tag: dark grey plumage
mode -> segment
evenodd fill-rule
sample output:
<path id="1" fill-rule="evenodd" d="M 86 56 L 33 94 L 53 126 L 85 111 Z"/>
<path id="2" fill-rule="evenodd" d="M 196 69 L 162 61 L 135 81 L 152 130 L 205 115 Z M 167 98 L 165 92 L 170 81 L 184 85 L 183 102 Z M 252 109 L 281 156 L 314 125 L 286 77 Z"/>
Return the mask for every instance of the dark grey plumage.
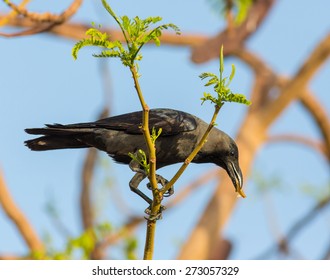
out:
<path id="1" fill-rule="evenodd" d="M 141 129 L 142 111 L 130 113 L 99 120 L 95 122 L 83 123 L 64 125 L 58 124 L 48 125 L 44 128 L 30 128 L 25 130 L 28 134 L 45 135 L 38 138 L 26 141 L 24 142 L 31 150 L 40 151 L 71 148 L 84 148 L 93 147 L 106 152 L 117 162 L 126 164 L 130 164 L 131 160 L 127 153 L 133 153 L 140 149 L 147 151 L 143 135 Z M 149 111 L 149 127 L 158 129 L 162 127 L 162 133 L 156 142 L 157 162 L 157 169 L 165 166 L 184 161 L 195 147 L 203 135 L 208 125 L 207 123 L 193 115 L 180 111 L 169 109 L 154 109 Z M 213 128 L 206 143 L 197 155 L 192 162 L 197 163 L 213 163 L 225 169 L 232 180 L 236 190 L 241 194 L 243 180 L 238 161 L 238 149 L 235 142 L 227 134 L 216 128 Z M 137 188 L 140 182 L 145 178 L 145 174 L 141 171 L 136 173 L 130 183 L 131 189 L 137 193 L 149 203 L 151 200 Z M 138 171 L 136 167 L 130 165 L 136 171 Z"/>

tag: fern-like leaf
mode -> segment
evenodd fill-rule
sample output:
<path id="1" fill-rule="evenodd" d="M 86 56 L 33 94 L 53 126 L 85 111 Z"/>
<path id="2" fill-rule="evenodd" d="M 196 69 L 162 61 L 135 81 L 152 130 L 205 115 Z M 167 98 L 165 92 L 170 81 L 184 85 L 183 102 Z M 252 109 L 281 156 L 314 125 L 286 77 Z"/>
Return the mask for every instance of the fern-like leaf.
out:
<path id="1" fill-rule="evenodd" d="M 117 57 L 120 57 L 121 53 L 119 51 L 109 50 L 105 50 L 100 53 L 98 54 L 93 54 L 94 57 L 101 58 Z"/>

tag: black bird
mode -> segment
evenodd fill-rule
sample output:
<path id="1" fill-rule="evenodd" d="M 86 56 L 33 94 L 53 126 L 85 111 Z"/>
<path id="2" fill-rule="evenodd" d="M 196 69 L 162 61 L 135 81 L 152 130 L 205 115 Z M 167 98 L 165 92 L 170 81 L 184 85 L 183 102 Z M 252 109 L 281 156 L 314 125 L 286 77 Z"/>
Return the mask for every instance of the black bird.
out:
<path id="1" fill-rule="evenodd" d="M 45 135 L 31 140 L 25 141 L 26 146 L 35 151 L 41 151 L 57 149 L 76 148 L 85 148 L 94 147 L 100 150 L 104 151 L 118 163 L 129 164 L 132 170 L 137 172 L 129 183 L 131 190 L 135 192 L 150 204 L 152 200 L 138 189 L 138 185 L 146 176 L 145 172 L 134 162 L 128 154 L 135 153 L 140 149 L 147 151 L 145 141 L 141 129 L 142 115 L 142 111 L 129 113 L 99 120 L 95 122 L 72 124 L 67 125 L 55 124 L 51 125 L 47 124 L 45 128 L 31 128 L 25 129 L 26 133 L 37 135 Z M 162 131 L 156 142 L 157 169 L 169 165 L 177 163 L 184 162 L 200 140 L 208 126 L 208 124 L 195 116 L 184 112 L 171 109 L 154 109 L 149 111 L 149 127 L 158 129 L 162 127 Z M 232 181 L 236 191 L 243 197 L 246 197 L 242 189 L 243 179 L 238 160 L 238 149 L 236 143 L 225 132 L 213 127 L 207 141 L 192 162 L 197 163 L 213 163 L 225 169 Z M 163 186 L 167 181 L 157 174 L 158 180 Z M 169 191 L 168 195 L 173 194 L 173 189 Z"/>

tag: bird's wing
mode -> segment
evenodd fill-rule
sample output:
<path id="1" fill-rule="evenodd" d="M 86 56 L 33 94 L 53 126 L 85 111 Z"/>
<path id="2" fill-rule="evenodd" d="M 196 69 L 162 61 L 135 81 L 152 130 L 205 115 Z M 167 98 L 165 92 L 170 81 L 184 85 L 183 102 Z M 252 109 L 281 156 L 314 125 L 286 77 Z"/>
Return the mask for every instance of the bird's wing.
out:
<path id="1" fill-rule="evenodd" d="M 150 129 L 154 128 L 157 129 L 162 128 L 162 132 L 161 135 L 164 136 L 174 135 L 182 132 L 195 130 L 197 125 L 195 117 L 187 113 L 180 111 L 169 109 L 154 109 L 149 111 L 149 125 Z M 124 131 L 129 134 L 142 134 L 141 130 L 142 118 L 142 113 L 140 110 L 139 112 L 135 112 L 112 117 L 100 120 L 94 123 L 90 123 L 96 127 L 105 128 L 115 130 L 120 130 Z"/>

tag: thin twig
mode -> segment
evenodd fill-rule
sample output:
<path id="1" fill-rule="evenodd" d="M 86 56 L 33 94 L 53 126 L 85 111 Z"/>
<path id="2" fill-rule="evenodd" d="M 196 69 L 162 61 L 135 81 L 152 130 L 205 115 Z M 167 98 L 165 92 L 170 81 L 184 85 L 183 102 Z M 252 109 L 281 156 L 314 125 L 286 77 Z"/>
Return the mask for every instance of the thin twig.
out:
<path id="1" fill-rule="evenodd" d="M 0 21 L 0 27 L 6 25 L 9 21 L 11 19 L 17 16 L 17 12 L 15 10 L 11 10 L 6 16 L 1 18 Z M 22 8 L 26 6 L 30 1 L 31 0 L 24 0 L 17 6 L 21 8 Z"/>
<path id="2" fill-rule="evenodd" d="M 82 23 L 77 23 L 65 22 L 60 25 L 56 25 L 52 28 L 48 30 L 49 34 L 55 35 L 69 39 L 74 40 L 80 40 L 85 37 L 85 31 L 92 26 L 90 24 Z M 179 36 L 175 35 L 170 32 L 163 32 L 162 37 L 162 45 L 181 46 L 194 46 L 200 44 L 208 39 L 207 35 L 196 33 L 184 33 Z M 29 19 L 25 18 L 19 18 L 9 18 L 7 25 L 17 27 L 37 27 Z M 113 40 L 120 40 L 121 42 L 125 42 L 124 36 L 122 34 L 120 30 L 111 28 L 101 28 L 100 31 L 105 32 L 110 35 Z M 0 31 L 0 36 L 11 37 L 15 35 L 2 33 Z M 0 20 L 6 17 L 6 15 L 0 15 Z M 154 46 L 154 44 L 152 43 L 149 45 Z"/>
<path id="3" fill-rule="evenodd" d="M 301 103 L 304 107 L 310 113 L 313 118 L 323 137 L 324 141 L 324 152 L 329 161 L 330 161 L 330 120 L 329 115 L 328 115 L 326 110 L 319 100 L 317 100 L 316 96 L 307 91 L 305 93 L 300 96 L 300 101 Z"/>
<path id="4" fill-rule="evenodd" d="M 327 150 L 325 146 L 322 142 L 303 136 L 299 135 L 283 134 L 279 135 L 274 135 L 270 136 L 265 140 L 269 143 L 284 142 L 289 142 L 298 143 L 309 147 L 317 151 L 323 156 L 327 158 Z"/>
<path id="5" fill-rule="evenodd" d="M 83 227 L 85 230 L 94 226 L 93 207 L 91 201 L 91 185 L 94 175 L 94 168 L 96 163 L 97 155 L 98 154 L 96 149 L 89 149 L 86 155 L 85 161 L 84 161 L 82 170 L 81 179 L 81 183 L 82 189 L 80 197 L 81 214 Z M 98 118 L 105 118 L 108 114 L 108 109 L 104 108 L 100 114 Z"/>
<path id="6" fill-rule="evenodd" d="M 82 0 L 74 0 L 70 6 L 64 11 L 60 14 L 56 15 L 48 12 L 42 13 L 31 12 L 27 10 L 24 6 L 14 4 L 9 0 L 4 0 L 5 3 L 12 9 L 20 15 L 30 19 L 32 21 L 39 22 L 49 22 L 57 24 L 60 24 L 67 20 L 74 14 L 75 14 L 78 9 L 82 3 Z"/>
<path id="7" fill-rule="evenodd" d="M 294 76 L 281 91 L 279 97 L 273 100 L 261 108 L 262 110 L 260 117 L 264 126 L 267 127 L 277 118 L 292 101 L 297 98 L 300 98 L 305 91 L 304 90 L 317 71 L 323 66 L 327 59 L 330 55 L 330 32 L 320 41 L 310 55 L 302 65 Z"/>
<path id="8" fill-rule="evenodd" d="M 330 204 L 330 196 L 328 196 L 320 201 L 305 215 L 301 218 L 290 228 L 285 236 L 281 239 L 280 239 L 276 245 L 273 245 L 258 257 L 255 259 L 267 259 L 270 254 L 275 250 L 284 246 L 288 246 L 289 242 L 305 227 L 315 218 L 320 211 Z"/>
<path id="9" fill-rule="evenodd" d="M 190 194 L 198 188 L 204 185 L 211 180 L 216 178 L 219 174 L 219 168 L 215 168 L 203 174 L 199 177 L 194 179 L 191 183 L 183 187 L 181 191 L 177 193 L 176 191 L 176 193 L 172 200 L 170 200 L 168 204 L 164 205 L 169 209 L 180 203 Z"/>
<path id="10" fill-rule="evenodd" d="M 243 46 L 245 41 L 253 34 L 258 30 L 258 28 L 266 17 L 274 4 L 275 0 L 255 0 L 250 8 L 248 13 L 244 22 L 237 26 L 233 27 L 227 26 L 227 28 L 219 33 L 219 34 L 211 38 L 200 44 L 193 47 L 191 57 L 192 61 L 196 63 L 204 63 L 210 60 L 218 58 L 218 52 L 221 45 L 225 45 L 224 55 L 230 54 L 237 49 Z"/>

